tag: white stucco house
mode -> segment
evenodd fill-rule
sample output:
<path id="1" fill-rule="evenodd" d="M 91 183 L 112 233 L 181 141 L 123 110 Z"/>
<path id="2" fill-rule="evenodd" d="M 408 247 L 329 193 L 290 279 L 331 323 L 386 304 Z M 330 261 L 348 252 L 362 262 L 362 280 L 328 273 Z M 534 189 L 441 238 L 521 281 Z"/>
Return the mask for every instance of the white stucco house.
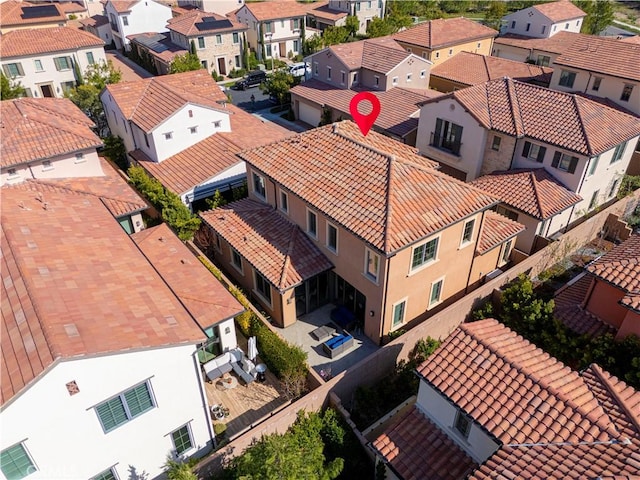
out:
<path id="1" fill-rule="evenodd" d="M 116 48 L 120 50 L 122 49 L 129 50 L 129 40 L 126 36 L 148 32 L 167 32 L 166 24 L 172 17 L 172 12 L 171 7 L 152 0 L 108 0 L 104 6 L 104 13 L 109 20 Z"/>
<path id="2" fill-rule="evenodd" d="M 637 117 L 584 97 L 503 78 L 460 90 L 422 102 L 416 145 L 421 153 L 440 162 L 443 171 L 466 181 L 497 171 L 516 169 L 543 168 L 569 190 L 583 199 L 571 208 L 566 220 L 571 222 L 615 197 L 640 135 L 640 124 Z"/>
<path id="3" fill-rule="evenodd" d="M 245 3 L 244 0 L 178 0 L 178 6 L 183 7 L 194 7 L 203 12 L 209 12 L 221 15 L 225 15 L 238 9 Z"/>
<path id="4" fill-rule="evenodd" d="M 500 34 L 517 34 L 537 38 L 548 38 L 562 31 L 579 33 L 586 13 L 569 1 L 567 0 L 560 0 L 532 6 L 507 15 L 502 18 Z"/>
<path id="5" fill-rule="evenodd" d="M 83 74 L 89 65 L 106 61 L 103 41 L 88 32 L 69 27 L 54 27 L 52 28 L 14 30 L 0 36 L 0 64 L 5 76 L 17 82 L 26 89 L 27 96 L 40 97 L 63 97 L 66 90 L 76 87 L 78 73 Z"/>
<path id="6" fill-rule="evenodd" d="M 113 40 L 111 28 L 108 18 L 101 14 L 97 14 L 90 17 L 78 20 L 82 27 L 82 29 L 102 39 L 107 46 L 112 44 Z"/>

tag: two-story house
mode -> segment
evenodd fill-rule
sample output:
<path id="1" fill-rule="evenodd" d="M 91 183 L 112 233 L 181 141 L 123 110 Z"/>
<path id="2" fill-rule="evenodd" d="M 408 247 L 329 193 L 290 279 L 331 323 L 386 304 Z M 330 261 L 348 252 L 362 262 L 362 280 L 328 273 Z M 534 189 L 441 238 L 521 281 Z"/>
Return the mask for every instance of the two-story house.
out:
<path id="1" fill-rule="evenodd" d="M 109 20 L 115 45 L 118 50 L 129 50 L 129 40 L 126 36 L 147 32 L 167 32 L 166 25 L 173 15 L 170 7 L 154 0 L 107 0 L 104 6 L 104 11 Z"/>
<path id="2" fill-rule="evenodd" d="M 421 153 L 440 162 L 443 171 L 466 181 L 497 171 L 519 168 L 544 168 L 565 187 L 583 198 L 565 216 L 566 221 L 571 222 L 615 197 L 640 135 L 640 124 L 637 117 L 586 98 L 505 78 L 473 86 L 425 101 L 421 108 L 417 146 Z"/>
<path id="3" fill-rule="evenodd" d="M 142 80 L 108 85 L 100 96 L 111 131 L 122 138 L 130 158 L 163 184 L 169 190 L 179 195 L 186 205 L 191 206 L 192 202 L 211 196 L 218 190 L 223 191 L 241 185 L 247 176 L 243 162 L 234 154 L 241 150 L 286 137 L 291 132 L 270 122 L 264 122 L 252 115 L 228 103 L 225 94 L 206 71 L 199 70 L 184 73 L 160 76 Z"/>
<path id="4" fill-rule="evenodd" d="M 227 75 L 231 70 L 243 68 L 244 64 L 245 34 L 247 26 L 222 16 L 212 13 L 207 13 L 196 10 L 169 20 L 167 27 L 170 33 L 170 37 L 172 42 L 187 50 L 191 50 L 193 45 L 202 65 L 210 74 L 214 70 L 220 75 Z"/>
<path id="5" fill-rule="evenodd" d="M 251 49 L 256 52 L 257 58 L 262 61 L 273 58 L 288 58 L 302 53 L 302 43 L 305 38 L 305 24 L 306 14 L 311 6 L 297 2 L 277 1 L 275 2 L 262 2 L 248 3 L 239 8 L 235 13 L 237 20 L 247 26 L 247 41 Z"/>
<path id="6" fill-rule="evenodd" d="M 113 38 L 111 34 L 111 27 L 108 18 L 104 15 L 98 14 L 78 21 L 82 25 L 82 29 L 90 33 L 103 40 L 106 45 L 111 45 L 113 41 Z"/>
<path id="7" fill-rule="evenodd" d="M 534 63 L 540 66 L 553 66 L 555 59 L 571 46 L 574 42 L 583 37 L 590 37 L 584 34 L 562 31 L 549 38 L 539 38 L 513 34 L 508 34 L 502 35 L 495 39 L 492 52 L 493 56 L 520 62 L 525 62 Z"/>
<path id="8" fill-rule="evenodd" d="M 314 129 L 291 138 L 240 153 L 247 166 L 249 198 L 200 214 L 216 237 L 216 261 L 242 286 L 252 292 L 277 325 L 285 327 L 295 322 L 297 317 L 329 302 L 341 304 L 352 311 L 366 335 L 378 342 L 392 331 L 409 327 L 449 304 L 499 266 L 508 263 L 514 237 L 523 229 L 521 225 L 491 211 L 498 201 L 481 190 L 436 171 L 433 162 L 416 154 L 415 149 L 374 132 L 363 137 L 355 123 L 344 121 Z"/>
<path id="9" fill-rule="evenodd" d="M 26 89 L 27 96 L 42 97 L 63 97 L 66 91 L 76 86 L 79 80 L 78 75 L 84 73 L 89 65 L 106 62 L 103 41 L 90 33 L 69 27 L 53 27 L 55 28 L 15 30 L 0 36 L 0 64 L 5 76 L 18 82 Z"/>
<path id="10" fill-rule="evenodd" d="M 519 479 L 532 478 L 555 480 L 598 478 L 631 478 L 638 473 L 637 457 L 640 446 L 639 410 L 640 392 L 593 364 L 581 372 L 574 371 L 493 318 L 461 325 L 418 369 L 420 384 L 415 406 L 396 415 L 382 434 L 372 441 L 371 448 L 386 468 L 386 478 L 396 480 L 417 478 L 459 480 Z"/>
<path id="11" fill-rule="evenodd" d="M 56 3 L 37 4 L 19 0 L 7 0 L 0 3 L 0 33 L 6 33 L 13 30 L 61 27 L 67 25 L 67 17 L 60 6 Z"/>
<path id="12" fill-rule="evenodd" d="M 178 0 L 177 4 L 180 7 L 187 8 L 192 7 L 204 12 L 215 13 L 219 15 L 225 15 L 236 10 L 244 4 L 244 0 Z"/>
<path id="13" fill-rule="evenodd" d="M 328 2 L 324 2 L 318 6 L 309 10 L 307 18 L 314 27 L 322 31 L 329 26 L 344 26 L 347 16 L 349 15 L 357 17 L 359 21 L 359 27 L 357 33 L 365 34 L 369 25 L 373 18 L 384 18 L 386 0 L 363 1 L 357 0 L 329 0 Z"/>
<path id="14" fill-rule="evenodd" d="M 559 0 L 535 5 L 504 16 L 501 21 L 500 34 L 514 34 L 538 38 L 549 38 L 561 32 L 570 32 L 579 33 L 586 13 L 568 0 Z"/>
<path id="15" fill-rule="evenodd" d="M 636 44 L 603 37 L 589 36 L 580 36 L 559 56 L 553 61 L 554 73 L 551 79 L 550 88 L 562 91 L 577 92 L 582 92 L 589 95 L 610 100 L 640 116 L 640 51 L 640 46 Z"/>
<path id="16" fill-rule="evenodd" d="M 493 42 L 498 32 L 475 21 L 462 17 L 443 19 L 435 19 L 424 22 L 393 35 L 394 39 L 406 50 L 430 61 L 436 65 L 462 51 L 477 53 L 483 55 L 489 55 L 492 50 Z"/>

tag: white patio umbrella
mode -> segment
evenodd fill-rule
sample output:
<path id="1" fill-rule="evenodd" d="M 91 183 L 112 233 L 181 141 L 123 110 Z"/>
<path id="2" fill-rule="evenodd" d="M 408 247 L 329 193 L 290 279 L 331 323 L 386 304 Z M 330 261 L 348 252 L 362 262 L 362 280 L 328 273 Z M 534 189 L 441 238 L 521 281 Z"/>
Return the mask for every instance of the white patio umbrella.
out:
<path id="1" fill-rule="evenodd" d="M 247 356 L 249 360 L 254 361 L 258 354 L 256 337 L 254 336 L 253 336 L 248 339 L 248 349 Z"/>

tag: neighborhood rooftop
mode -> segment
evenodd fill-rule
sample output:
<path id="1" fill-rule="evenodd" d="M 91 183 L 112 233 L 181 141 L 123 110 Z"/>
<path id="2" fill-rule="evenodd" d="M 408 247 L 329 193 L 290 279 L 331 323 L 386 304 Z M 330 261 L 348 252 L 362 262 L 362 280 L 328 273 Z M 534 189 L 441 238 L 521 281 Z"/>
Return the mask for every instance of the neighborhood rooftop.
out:
<path id="1" fill-rule="evenodd" d="M 455 91 L 445 96 L 425 101 L 423 104 L 453 98 L 463 105 L 478 122 L 486 128 L 520 138 L 527 137 L 566 149 L 583 155 L 594 156 L 604 152 L 640 134 L 640 123 L 637 117 L 580 96 L 516 81 L 509 78 L 503 78 Z"/>
<path id="2" fill-rule="evenodd" d="M 121 13 L 125 13 L 130 11 L 132 7 L 141 0 L 135 0 L 131 1 L 127 0 L 109 0 L 108 4 L 109 3 L 112 5 L 116 12 Z"/>
<path id="3" fill-rule="evenodd" d="M 246 7 L 258 21 L 264 21 L 284 19 L 289 19 L 292 17 L 304 17 L 308 10 L 314 7 L 314 4 L 307 4 L 299 3 L 296 1 L 270 1 L 268 2 L 250 2 L 245 4 L 242 8 Z"/>
<path id="4" fill-rule="evenodd" d="M 502 215 L 490 210 L 486 211 L 476 250 L 478 254 L 482 255 L 494 248 L 501 245 L 509 239 L 514 237 L 525 229 L 525 226 Z"/>
<path id="5" fill-rule="evenodd" d="M 573 32 L 561 31 L 548 38 L 540 38 L 530 37 L 523 35 L 508 33 L 499 37 L 494 40 L 494 49 L 499 49 L 501 45 L 512 46 L 527 49 L 560 54 L 566 50 L 572 43 L 583 37 L 590 37 L 587 35 Z"/>
<path id="6" fill-rule="evenodd" d="M 208 12 L 203 12 L 199 10 L 195 10 L 170 19 L 169 19 L 167 28 L 185 36 L 202 35 L 206 32 L 224 33 L 222 32 L 247 30 L 248 27 L 241 23 L 233 21 L 226 17 Z"/>
<path id="7" fill-rule="evenodd" d="M 386 74 L 398 64 L 411 55 L 390 37 L 382 37 L 373 39 L 330 46 L 326 49 L 318 54 L 330 57 L 334 55 L 344 64 L 350 69 L 356 69 L 363 68 L 371 70 L 375 72 Z"/>
<path id="8" fill-rule="evenodd" d="M 567 0 L 561 0 L 559 1 L 555 1 L 534 5 L 532 8 L 544 15 L 555 23 L 567 20 L 572 20 L 586 16 L 586 13 L 576 6 L 571 2 Z"/>
<path id="9" fill-rule="evenodd" d="M 74 51 L 80 48 L 95 47 L 99 48 L 105 45 L 101 39 L 90 33 L 70 27 L 51 27 L 53 28 L 27 29 L 14 30 L 0 35 L 0 56 L 4 58 L 17 57 L 55 52 Z"/>
<path id="10" fill-rule="evenodd" d="M 0 3 L 0 23 L 3 27 L 32 25 L 40 23 L 50 23 L 57 22 L 66 23 L 67 18 L 60 6 L 56 3 L 48 3 L 44 5 L 13 0 L 8 0 Z"/>
<path id="11" fill-rule="evenodd" d="M 435 170 L 431 162 L 405 148 L 393 151 L 385 150 L 385 145 L 389 144 L 388 138 L 371 131 L 365 138 L 353 122 L 345 121 L 315 129 L 284 140 L 238 154 L 249 164 L 267 175 L 315 208 L 380 251 L 389 254 L 407 246 L 496 203 L 495 199 L 482 191 Z"/>
<path id="12" fill-rule="evenodd" d="M 439 19 L 435 19 L 427 21 L 398 33 L 392 36 L 397 41 L 429 49 L 434 49 L 484 38 L 497 36 L 498 32 L 490 28 L 472 20 L 462 17 L 457 18 Z"/>

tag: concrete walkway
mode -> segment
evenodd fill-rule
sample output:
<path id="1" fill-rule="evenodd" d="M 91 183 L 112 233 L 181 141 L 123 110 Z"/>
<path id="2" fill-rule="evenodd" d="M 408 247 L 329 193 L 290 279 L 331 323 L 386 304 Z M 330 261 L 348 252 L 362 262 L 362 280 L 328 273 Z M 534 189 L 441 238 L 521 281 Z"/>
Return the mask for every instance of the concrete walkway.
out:
<path id="1" fill-rule="evenodd" d="M 281 117 L 286 111 L 275 113 L 271 113 L 270 110 L 273 106 L 253 113 L 253 115 L 263 120 L 272 122 L 277 124 L 287 129 L 297 133 L 300 133 L 310 129 L 311 127 L 301 122 L 297 121 L 290 121 L 286 120 Z"/>
<path id="2" fill-rule="evenodd" d="M 113 50 L 105 52 L 108 60 L 111 60 L 114 66 L 122 72 L 122 81 L 136 81 L 145 78 L 149 78 L 153 76 L 151 73 L 127 58 L 119 52 Z"/>

